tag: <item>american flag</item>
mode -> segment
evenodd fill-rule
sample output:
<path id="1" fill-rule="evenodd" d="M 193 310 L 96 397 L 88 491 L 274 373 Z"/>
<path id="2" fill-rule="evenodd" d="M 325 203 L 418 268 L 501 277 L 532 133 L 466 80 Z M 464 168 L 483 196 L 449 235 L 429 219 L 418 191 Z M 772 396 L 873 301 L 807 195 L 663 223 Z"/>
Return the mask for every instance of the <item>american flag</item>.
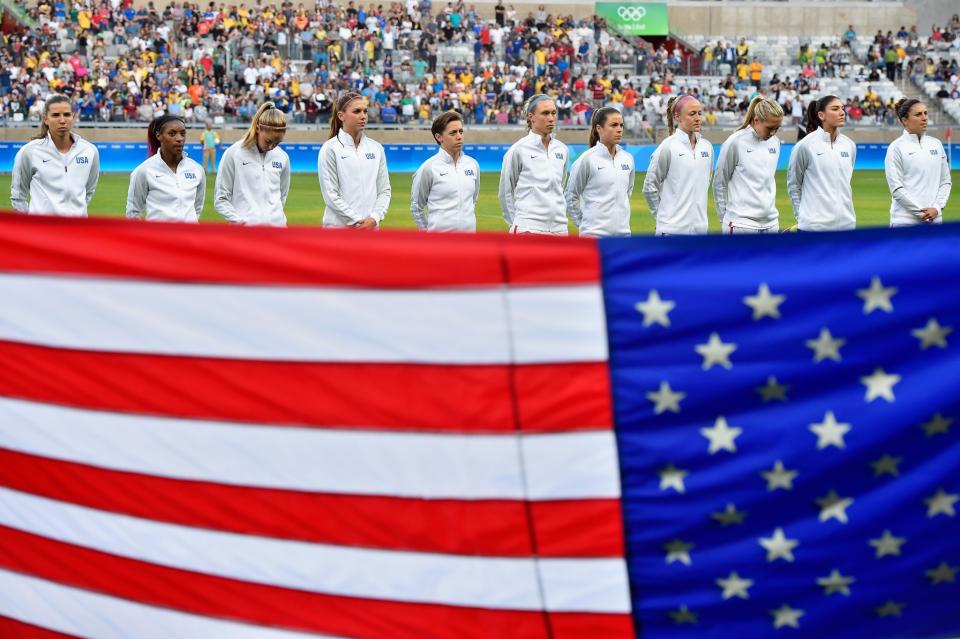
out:
<path id="1" fill-rule="evenodd" d="M 602 240 L 371 234 L 8 217 L 0 225 L 0 637 L 342 637 L 372 639 L 711 637 L 750 636 L 936 637 L 957 635 L 958 467 L 953 333 L 960 311 L 948 285 L 960 271 L 954 228 L 790 237 Z"/>

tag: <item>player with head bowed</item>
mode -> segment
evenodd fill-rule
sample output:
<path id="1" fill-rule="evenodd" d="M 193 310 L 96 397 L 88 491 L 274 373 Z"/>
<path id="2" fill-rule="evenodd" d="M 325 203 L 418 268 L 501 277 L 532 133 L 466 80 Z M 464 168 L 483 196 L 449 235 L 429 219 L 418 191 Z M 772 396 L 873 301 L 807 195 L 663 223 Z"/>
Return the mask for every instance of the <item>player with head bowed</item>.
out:
<path id="1" fill-rule="evenodd" d="M 96 190 L 100 170 L 99 155 L 96 147 L 73 132 L 74 115 L 70 98 L 64 95 L 53 95 L 44 103 L 39 134 L 20 148 L 14 159 L 11 187 L 11 202 L 14 209 L 22 213 L 70 216 L 87 216 L 89 204 Z"/>
<path id="2" fill-rule="evenodd" d="M 668 136 L 655 150 L 651 157 L 643 186 L 643 194 L 656 220 L 656 235 L 677 235 L 706 234 L 708 229 L 707 210 L 707 193 L 713 168 L 713 147 L 700 133 L 703 116 L 703 105 L 693 96 L 686 95 L 670 99 L 667 109 Z"/>
<path id="3" fill-rule="evenodd" d="M 504 155 L 500 178 L 499 199 L 504 219 L 510 227 L 510 232 L 516 234 L 528 234 L 567 235 L 566 203 L 564 196 L 564 184 L 566 179 L 569 155 L 568 147 L 554 136 L 558 110 L 554 100 L 545 94 L 535 94 L 528 99 L 523 110 L 529 131 L 527 135 L 512 145 Z"/>
<path id="4" fill-rule="evenodd" d="M 745 119 L 736 132 L 730 135 L 720 148 L 713 183 L 713 191 L 722 232 L 726 234 L 758 233 L 777 232 L 779 228 L 779 213 L 776 206 L 776 173 L 781 151 L 781 142 L 777 135 L 784 117 L 783 108 L 774 100 L 757 96 L 751 101 Z"/>
<path id="5" fill-rule="evenodd" d="M 148 127 L 149 157 L 135 169 L 131 175 L 126 207 L 126 218 L 138 219 L 142 217 L 149 221 L 188 222 L 197 223 L 203 209 L 206 190 L 205 174 L 200 164 L 188 157 L 184 152 L 186 129 L 184 121 L 179 116 L 166 115 L 153 119 Z"/>
<path id="6" fill-rule="evenodd" d="M 216 179 L 214 206 L 220 214 L 232 223 L 254 225 L 286 226 L 284 208 L 290 188 L 290 166 L 288 154 L 278 146 L 286 133 L 286 115 L 271 102 L 264 102 L 257 111 L 244 137 L 229 147 L 224 153 Z"/>
<path id="7" fill-rule="evenodd" d="M 950 196 L 952 182 L 948 159 L 941 142 L 937 139 L 926 134 L 928 123 L 928 109 L 924 103 L 916 99 L 901 99 L 896 105 L 896 113 L 904 129 L 903 134 L 888 146 L 885 159 L 885 174 L 892 198 L 890 210 L 890 223 L 891 227 L 942 223 L 942 212 Z"/>
<path id="8" fill-rule="evenodd" d="M 826 95 L 810 103 L 807 108 L 807 135 L 795 145 L 789 160 L 787 180 L 788 191 L 799 231 L 819 231 L 850 230 L 856 228 L 856 217 L 853 203 L 851 182 L 856 160 L 856 146 L 851 139 L 839 132 L 845 123 L 844 103 L 836 96 Z"/>
<path id="9" fill-rule="evenodd" d="M 603 107 L 593 112 L 589 140 L 589 148 L 573 163 L 565 192 L 568 216 L 579 229 L 580 236 L 630 236 L 630 198 L 634 187 L 635 171 L 633 156 L 619 145 L 623 135 L 624 126 L 623 115 L 614 107 Z"/>
<path id="10" fill-rule="evenodd" d="M 322 224 L 326 227 L 348 227 L 364 229 L 377 229 L 383 220 L 390 203 L 391 191 L 385 153 L 381 145 L 364 134 L 368 116 L 366 99 L 358 93 L 350 91 L 342 94 L 337 100 L 331 120 L 329 138 L 322 146 L 318 155 L 318 173 L 322 196 L 325 204 Z"/>
<path id="11" fill-rule="evenodd" d="M 462 117 L 456 111 L 447 111 L 438 116 L 433 122 L 431 130 L 434 140 L 440 147 L 437 153 L 425 161 L 414 174 L 411 191 L 411 214 L 419 230 L 431 231 L 451 231 L 476 232 L 475 205 L 480 192 L 480 174 L 478 162 L 463 153 L 464 130 Z"/>

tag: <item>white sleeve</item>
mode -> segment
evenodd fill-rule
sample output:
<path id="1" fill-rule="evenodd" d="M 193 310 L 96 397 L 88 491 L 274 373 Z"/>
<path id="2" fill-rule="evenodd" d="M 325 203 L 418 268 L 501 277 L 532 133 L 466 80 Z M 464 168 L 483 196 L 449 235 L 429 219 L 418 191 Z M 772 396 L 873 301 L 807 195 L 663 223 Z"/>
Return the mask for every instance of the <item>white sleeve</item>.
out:
<path id="1" fill-rule="evenodd" d="M 202 167 L 198 166 L 200 177 L 200 181 L 195 198 L 195 202 L 194 206 L 197 217 L 199 219 L 202 213 L 204 206 L 206 191 L 206 175 Z"/>
<path id="2" fill-rule="evenodd" d="M 291 179 L 291 172 L 289 156 L 285 158 L 284 166 L 281 171 L 280 180 L 280 190 L 281 204 L 284 209 L 289 195 Z"/>
<path id="3" fill-rule="evenodd" d="M 26 145 L 17 152 L 14 162 L 11 185 L 11 203 L 14 210 L 23 213 L 27 213 L 29 209 L 28 199 L 30 187 L 30 183 L 33 175 L 32 164 L 29 158 Z"/>
<path id="4" fill-rule="evenodd" d="M 386 159 L 385 149 L 380 148 L 380 161 L 377 176 L 377 195 L 371 215 L 378 223 L 382 222 L 388 209 L 392 193 Z"/>
<path id="5" fill-rule="evenodd" d="M 795 217 L 798 217 L 801 200 L 802 188 L 804 178 L 804 174 L 808 165 L 808 152 L 805 147 L 798 144 L 792 150 L 788 165 L 787 178 L 787 189 L 791 202 Z"/>
<path id="6" fill-rule="evenodd" d="M 342 196 L 336 161 L 336 153 L 332 147 L 321 148 L 318 158 L 318 173 L 322 196 L 325 202 L 345 216 L 351 219 L 354 224 L 358 224 L 368 216 L 357 213 L 353 210 Z"/>
<path id="7" fill-rule="evenodd" d="M 128 192 L 125 216 L 133 220 L 141 218 L 145 208 L 148 190 L 146 172 L 139 168 L 134 170 L 131 176 Z"/>
<path id="8" fill-rule="evenodd" d="M 734 173 L 739 159 L 737 144 L 736 140 L 730 140 L 728 144 L 721 145 L 720 154 L 714 176 L 713 189 L 718 217 L 722 225 L 727 206 L 728 184 Z"/>
<path id="9" fill-rule="evenodd" d="M 581 224 L 582 218 L 581 199 L 583 191 L 587 184 L 590 170 L 589 164 L 582 156 L 574 162 L 564 193 L 567 206 L 567 214 L 570 220 L 579 228 Z"/>
<path id="10" fill-rule="evenodd" d="M 521 168 L 520 154 L 515 152 L 515 147 L 511 147 L 504 157 L 501 171 L 499 189 L 499 199 L 504 219 L 509 226 L 512 226 L 516 211 L 515 208 L 516 203 L 514 191 L 518 182 Z"/>
<path id="11" fill-rule="evenodd" d="M 943 209 L 945 208 L 950 197 L 952 186 L 952 178 L 947 156 L 941 144 L 940 149 L 940 153 L 942 158 L 940 174 L 940 181 L 935 204 L 935 208 L 942 214 Z"/>
<path id="12" fill-rule="evenodd" d="M 665 148 L 666 144 L 660 144 L 651 156 L 649 167 L 645 177 L 643 188 L 643 195 L 650 209 L 652 214 L 656 217 L 660 202 L 660 192 L 662 184 L 668 174 L 671 161 L 671 154 L 669 148 Z"/>
<path id="13" fill-rule="evenodd" d="M 900 146 L 891 144 L 888 148 L 885 156 L 884 169 L 887 182 L 893 200 L 910 213 L 919 217 L 922 208 L 913 202 L 906 190 L 904 178 L 903 154 Z"/>
<path id="14" fill-rule="evenodd" d="M 217 212 L 230 222 L 240 224 L 244 223 L 244 219 L 238 215 L 232 201 L 236 174 L 235 176 L 236 166 L 235 155 L 229 148 L 221 158 L 215 180 L 215 192 L 214 207 Z"/>
<path id="15" fill-rule="evenodd" d="M 480 184 L 481 177 L 480 176 L 480 168 L 478 163 L 475 163 L 474 167 L 475 179 L 475 190 L 473 200 L 475 206 L 479 198 L 481 185 Z M 949 170 L 948 173 L 949 176 Z"/>
<path id="16" fill-rule="evenodd" d="M 86 189 L 86 205 L 89 206 L 90 201 L 93 199 L 98 183 L 100 172 L 99 152 L 95 146 L 91 145 L 93 150 L 91 164 L 87 180 Z"/>
<path id="17" fill-rule="evenodd" d="M 426 215 L 424 211 L 427 205 L 430 192 L 432 188 L 432 173 L 426 163 L 418 168 L 413 178 L 411 189 L 410 211 L 416 225 L 419 230 L 427 230 L 427 222 Z"/>

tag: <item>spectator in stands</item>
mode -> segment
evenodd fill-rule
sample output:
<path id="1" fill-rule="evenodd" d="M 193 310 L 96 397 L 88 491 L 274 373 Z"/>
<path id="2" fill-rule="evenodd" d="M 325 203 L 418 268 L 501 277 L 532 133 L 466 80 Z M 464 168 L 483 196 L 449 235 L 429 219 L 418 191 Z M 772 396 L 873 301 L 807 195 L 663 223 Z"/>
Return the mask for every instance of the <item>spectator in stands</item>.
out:
<path id="1" fill-rule="evenodd" d="M 703 106 L 692 96 L 672 97 L 667 106 L 668 137 L 659 145 L 652 155 L 643 186 L 643 194 L 656 221 L 656 234 L 661 235 L 706 234 L 708 228 L 707 213 L 707 195 L 713 163 L 713 149 L 711 144 L 700 135 Z"/>
<path id="2" fill-rule="evenodd" d="M 217 166 L 217 150 L 220 143 L 219 135 L 213 129 L 213 124 L 212 120 L 207 120 L 205 124 L 205 130 L 201 133 L 202 153 L 202 166 L 205 171 L 216 172 Z M 209 169 L 206 168 L 209 163 Z"/>
<path id="3" fill-rule="evenodd" d="M 761 78 L 763 69 L 763 65 L 757 57 L 754 57 L 749 69 L 750 79 L 752 86 L 759 90 L 761 86 Z"/>
<path id="4" fill-rule="evenodd" d="M 942 211 L 949 199 L 952 184 L 947 155 L 940 141 L 926 134 L 928 123 L 928 110 L 926 105 L 915 99 L 902 99 L 895 105 L 896 113 L 904 129 L 903 134 L 888 146 L 885 159 L 885 173 L 892 198 L 890 213 L 891 226 L 908 226 L 926 223 L 942 223 Z"/>
<path id="5" fill-rule="evenodd" d="M 847 30 L 844 34 L 844 45 L 848 47 L 848 48 L 856 41 L 857 35 L 852 24 L 849 25 Z"/>
<path id="6" fill-rule="evenodd" d="M 856 219 L 852 198 L 851 180 L 856 159 L 856 145 L 838 130 L 845 125 L 844 103 L 837 96 L 827 95 L 810 103 L 807 110 L 806 130 L 808 134 L 793 148 L 788 167 L 788 191 L 800 231 L 850 230 L 856 227 Z"/>

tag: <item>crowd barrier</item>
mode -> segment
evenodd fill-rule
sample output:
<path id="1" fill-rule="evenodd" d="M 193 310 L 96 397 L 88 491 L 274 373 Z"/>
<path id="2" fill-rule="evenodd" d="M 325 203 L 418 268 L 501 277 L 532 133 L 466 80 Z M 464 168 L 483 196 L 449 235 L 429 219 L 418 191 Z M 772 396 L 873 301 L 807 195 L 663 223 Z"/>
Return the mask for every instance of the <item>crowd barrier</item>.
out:
<path id="1" fill-rule="evenodd" d="M 143 143 L 99 143 L 101 171 L 129 173 L 147 157 L 147 145 Z M 421 144 L 397 145 L 385 145 L 388 165 L 391 172 L 414 172 L 423 162 L 437 151 L 438 146 Z M 305 144 L 296 143 L 282 146 L 290 157 L 292 172 L 311 173 L 317 171 L 317 160 L 320 144 Z M 478 161 L 482 171 L 500 171 L 503 156 L 510 145 L 466 145 L 466 153 Z M 882 170 L 887 144 L 857 144 L 858 151 L 856 169 L 861 170 Z M 0 172 L 11 173 L 15 154 L 24 142 L 11 143 L 0 143 Z M 656 147 L 652 145 L 626 145 L 627 150 L 634 155 L 637 169 L 642 172 L 648 165 L 650 157 Z M 793 144 L 784 144 L 780 159 L 780 169 L 786 169 Z M 199 162 L 202 156 L 200 144 L 187 144 L 187 154 Z M 953 144 L 952 168 L 960 170 L 960 144 Z M 570 145 L 574 159 L 588 147 L 584 144 Z M 222 145 L 220 151 L 225 151 L 226 145 Z"/>

